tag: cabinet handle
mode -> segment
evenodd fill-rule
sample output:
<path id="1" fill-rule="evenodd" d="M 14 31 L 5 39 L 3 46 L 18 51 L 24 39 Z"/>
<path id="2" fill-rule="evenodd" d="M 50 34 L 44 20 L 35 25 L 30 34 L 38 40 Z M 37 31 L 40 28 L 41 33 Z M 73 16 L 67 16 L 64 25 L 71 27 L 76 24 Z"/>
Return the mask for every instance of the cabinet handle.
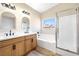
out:
<path id="1" fill-rule="evenodd" d="M 13 45 L 13 50 L 17 49 L 16 48 L 16 45 Z"/>
<path id="2" fill-rule="evenodd" d="M 32 41 L 33 43 L 33 38 Z"/>

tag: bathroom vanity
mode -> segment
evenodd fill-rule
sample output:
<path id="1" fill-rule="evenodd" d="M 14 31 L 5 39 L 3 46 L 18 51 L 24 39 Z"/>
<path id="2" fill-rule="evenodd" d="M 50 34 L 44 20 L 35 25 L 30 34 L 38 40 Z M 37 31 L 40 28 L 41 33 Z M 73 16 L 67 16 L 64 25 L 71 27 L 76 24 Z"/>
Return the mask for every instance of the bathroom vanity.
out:
<path id="1" fill-rule="evenodd" d="M 8 7 L 4 6 L 4 2 L 3 4 L 0 4 L 0 56 L 20 56 L 25 55 L 31 51 L 32 50 L 36 48 L 37 44 L 37 36 L 35 32 L 34 34 L 35 30 L 32 34 L 31 32 L 34 25 L 35 28 L 35 24 L 32 24 L 31 16 L 23 13 L 27 13 L 25 12 L 26 8 L 22 8 L 18 7 L 17 3 L 15 8 L 15 5 L 12 10 L 12 8 L 6 8 Z M 9 7 L 13 7 L 10 5 L 12 4 L 8 5 Z M 18 10 L 25 10 L 20 12 L 21 11 Z M 38 26 L 36 26 L 35 31 L 37 27 Z M 34 23 L 34 20 L 33 21 Z"/>
<path id="2" fill-rule="evenodd" d="M 4 39 L 0 39 L 0 56 L 18 56 L 27 55 L 27 53 L 28 53 L 34 49 L 36 48 L 37 44 L 37 35 L 34 33 L 30 34 L 32 33 L 29 34 L 21 35 L 8 38 Z"/>

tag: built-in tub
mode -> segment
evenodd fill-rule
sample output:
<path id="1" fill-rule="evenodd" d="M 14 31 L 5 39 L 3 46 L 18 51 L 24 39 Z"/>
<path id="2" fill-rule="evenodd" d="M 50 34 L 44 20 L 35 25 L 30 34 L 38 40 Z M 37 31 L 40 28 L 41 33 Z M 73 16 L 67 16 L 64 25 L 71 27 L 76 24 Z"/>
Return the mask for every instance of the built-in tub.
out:
<path id="1" fill-rule="evenodd" d="M 56 44 L 55 35 L 53 34 L 46 34 L 40 33 L 42 34 L 38 34 L 40 35 L 37 41 L 38 45 L 39 46 L 47 49 L 51 51 L 56 51 Z"/>

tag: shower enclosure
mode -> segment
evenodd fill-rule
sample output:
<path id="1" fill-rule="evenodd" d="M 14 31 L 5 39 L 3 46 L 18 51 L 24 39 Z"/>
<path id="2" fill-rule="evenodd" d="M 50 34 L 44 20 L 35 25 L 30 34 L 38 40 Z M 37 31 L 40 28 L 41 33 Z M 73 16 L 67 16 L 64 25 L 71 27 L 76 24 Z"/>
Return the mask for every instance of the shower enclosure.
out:
<path id="1" fill-rule="evenodd" d="M 58 18 L 57 25 L 57 33 L 56 46 L 57 48 L 65 51 L 70 52 L 77 54 L 79 54 L 79 38 L 78 40 L 79 36 L 79 32 L 78 34 L 79 30 L 79 9 L 77 8 L 73 8 L 75 9 L 70 9 L 62 11 L 58 13 L 57 14 L 57 20 Z"/>

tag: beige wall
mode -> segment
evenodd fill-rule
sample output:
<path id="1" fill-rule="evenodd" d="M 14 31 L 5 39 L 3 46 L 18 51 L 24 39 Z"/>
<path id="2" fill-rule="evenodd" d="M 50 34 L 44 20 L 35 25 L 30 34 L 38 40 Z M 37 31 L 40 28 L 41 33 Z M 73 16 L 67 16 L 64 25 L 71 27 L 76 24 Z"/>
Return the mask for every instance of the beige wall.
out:
<path id="1" fill-rule="evenodd" d="M 21 3 L 15 5 L 19 7 L 18 8 L 22 9 L 23 10 L 24 9 L 29 12 L 30 12 L 29 19 L 30 17 L 30 30 L 33 31 L 39 31 L 40 29 L 40 13 L 39 13 L 33 9 L 29 6 L 25 4 L 21 4 L 23 3 L 19 4 Z"/>
<path id="2" fill-rule="evenodd" d="M 55 17 L 57 12 L 58 12 L 69 9 L 79 7 L 79 4 L 77 3 L 63 3 L 59 4 L 54 7 L 53 7 L 50 9 L 46 11 L 41 14 L 41 19 L 53 17 Z"/>
<path id="3" fill-rule="evenodd" d="M 14 30 L 18 31 L 21 31 L 22 21 L 22 17 L 26 17 L 29 18 L 30 22 L 30 30 L 33 31 L 39 31 L 40 29 L 40 14 L 36 11 L 32 9 L 32 8 L 25 4 L 21 3 L 15 3 L 16 9 L 17 10 L 12 10 L 5 7 L 2 7 L 0 3 L 0 17 L 2 13 L 5 12 L 9 12 L 15 15 L 16 17 L 16 29 Z M 30 12 L 30 15 L 26 15 L 22 13 L 22 10 L 26 10 L 26 11 Z M 1 21 L 1 16 L 0 19 Z"/>

